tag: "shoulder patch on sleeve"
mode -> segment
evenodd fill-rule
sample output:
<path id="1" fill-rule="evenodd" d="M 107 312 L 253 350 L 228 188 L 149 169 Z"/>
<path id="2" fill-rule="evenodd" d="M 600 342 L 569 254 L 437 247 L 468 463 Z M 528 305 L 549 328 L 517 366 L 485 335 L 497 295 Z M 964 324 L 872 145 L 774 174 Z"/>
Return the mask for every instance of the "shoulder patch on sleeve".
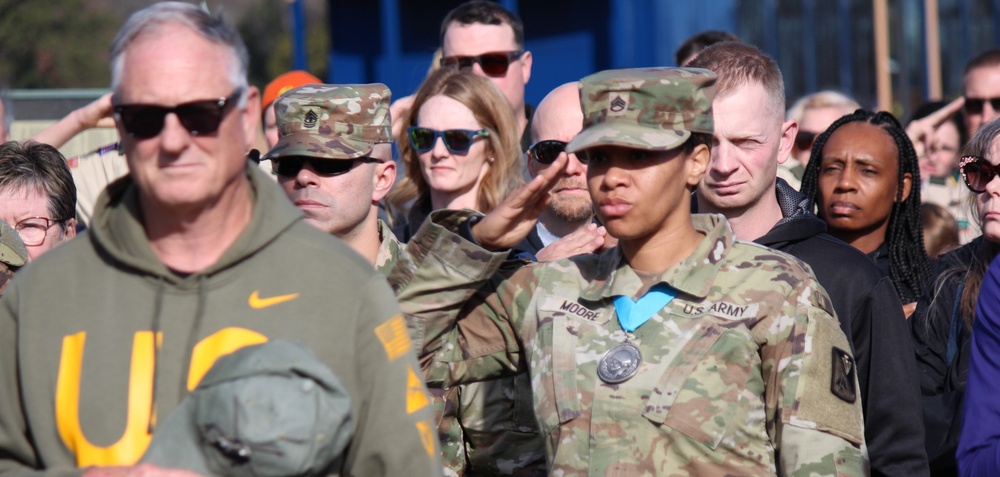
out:
<path id="1" fill-rule="evenodd" d="M 401 315 L 396 315 L 387 321 L 377 326 L 374 331 L 377 337 L 382 344 L 387 354 L 389 361 L 393 361 L 399 357 L 404 355 L 412 349 L 411 341 L 407 330 L 405 321 Z"/>
<path id="2" fill-rule="evenodd" d="M 856 384 L 856 369 L 854 359 L 849 353 L 835 346 L 832 349 L 832 355 L 831 390 L 834 395 L 846 402 L 850 403 L 854 403 L 857 397 Z"/>
<path id="3" fill-rule="evenodd" d="M 847 340 L 840 328 L 836 318 L 814 309 L 810 314 L 808 322 L 808 333 L 801 373 L 795 392 L 795 407 L 786 422 L 796 426 L 820 430 L 843 438 L 856 445 L 863 443 L 863 421 L 861 403 L 857 396 L 857 377 L 854 363 Z"/>

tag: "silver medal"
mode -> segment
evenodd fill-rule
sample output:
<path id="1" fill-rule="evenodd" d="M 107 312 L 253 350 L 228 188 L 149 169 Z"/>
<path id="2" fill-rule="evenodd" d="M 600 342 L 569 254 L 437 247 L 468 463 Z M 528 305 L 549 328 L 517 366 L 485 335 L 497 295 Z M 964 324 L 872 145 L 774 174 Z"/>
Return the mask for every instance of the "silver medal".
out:
<path id="1" fill-rule="evenodd" d="M 623 382 L 629 379 L 636 373 L 641 362 L 641 354 L 639 349 L 634 345 L 629 342 L 624 342 L 614 347 L 606 352 L 599 361 L 597 370 L 599 378 L 603 381 L 610 384 L 615 384 Z"/>

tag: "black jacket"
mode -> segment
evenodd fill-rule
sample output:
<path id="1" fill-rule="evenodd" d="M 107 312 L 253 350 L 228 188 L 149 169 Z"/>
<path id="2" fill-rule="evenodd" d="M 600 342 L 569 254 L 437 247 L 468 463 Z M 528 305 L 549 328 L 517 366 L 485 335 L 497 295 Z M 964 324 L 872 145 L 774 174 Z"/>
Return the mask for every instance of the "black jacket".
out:
<path id="1" fill-rule="evenodd" d="M 513 249 L 518 256 L 535 260 L 535 256 L 544 246 L 540 237 L 538 234 L 538 225 L 536 224 L 525 239 Z M 530 254 L 530 257 L 524 256 L 525 253 Z"/>
<path id="2" fill-rule="evenodd" d="M 808 209 L 808 199 L 779 178 L 776 193 L 784 217 L 765 235 L 754 241 L 792 255 L 808 264 L 830 297 L 843 330 L 853 345 L 865 419 L 865 436 L 871 463 L 871 476 L 929 476 L 920 406 L 919 389 L 912 341 L 900 300 L 891 281 L 883 277 L 873 262 L 864 253 L 826 233 L 826 224 Z"/>
<path id="3" fill-rule="evenodd" d="M 918 301 L 916 310 L 910 320 L 919 374 L 926 435 L 926 450 L 935 476 L 959 476 L 955 455 L 961 430 L 962 413 L 971 338 L 971 332 L 964 327 L 965 317 L 957 306 L 960 288 L 979 251 L 983 238 L 979 237 L 968 244 L 931 262 L 932 274 L 924 293 Z"/>

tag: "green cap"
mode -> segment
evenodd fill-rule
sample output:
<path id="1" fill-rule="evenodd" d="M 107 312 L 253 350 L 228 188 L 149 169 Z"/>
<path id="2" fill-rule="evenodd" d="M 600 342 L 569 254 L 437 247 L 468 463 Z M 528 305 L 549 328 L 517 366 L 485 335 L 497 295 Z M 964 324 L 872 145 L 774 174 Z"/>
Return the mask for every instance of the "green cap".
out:
<path id="1" fill-rule="evenodd" d="M 188 395 L 155 431 L 151 443 L 141 461 L 165 467 L 188 469 L 204 476 L 261 477 L 329 475 L 331 466 L 341 455 L 353 436 L 350 399 L 345 388 L 331 370 L 317 359 L 305 346 L 286 340 L 273 340 L 263 344 L 243 348 L 218 360 L 192 393 Z"/>
<path id="2" fill-rule="evenodd" d="M 640 68 L 603 71 L 583 78 L 579 85 L 584 118 L 583 129 L 566 147 L 568 153 L 599 146 L 617 146 L 649 150 L 671 150 L 685 143 L 693 132 L 713 134 L 711 105 L 716 91 L 716 75 L 712 71 L 695 68 Z"/>
<path id="3" fill-rule="evenodd" d="M 279 142 L 261 159 L 270 160 L 293 156 L 302 156 L 335 159 L 353 159 L 369 155 L 375 144 L 392 142 L 389 106 L 392 92 L 383 83 L 349 85 L 312 84 L 299 87 L 284 94 L 275 101 L 276 124 L 279 132 Z"/>
<path id="4" fill-rule="evenodd" d="M 0 221 L 0 262 L 12 267 L 20 267 L 26 264 L 28 260 L 28 256 L 26 248 L 16 230 L 4 221 Z"/>

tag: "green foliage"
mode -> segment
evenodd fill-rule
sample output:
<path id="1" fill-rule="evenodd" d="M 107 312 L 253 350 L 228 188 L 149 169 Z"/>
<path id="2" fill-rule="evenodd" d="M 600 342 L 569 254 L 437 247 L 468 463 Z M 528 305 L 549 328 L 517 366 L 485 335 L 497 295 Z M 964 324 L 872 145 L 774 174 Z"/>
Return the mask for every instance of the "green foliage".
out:
<path id="1" fill-rule="evenodd" d="M 106 87 L 110 84 L 110 72 L 108 66 L 108 48 L 121 21 L 112 12 L 92 9 L 82 0 L 63 0 L 42 2 L 14 0 L 0 0 L 0 78 L 15 88 L 61 88 Z"/>
<path id="2" fill-rule="evenodd" d="M 279 2 L 272 0 L 257 0 L 247 11 L 237 26 L 248 48 L 250 59 L 249 82 L 262 88 L 275 77 L 293 69 L 290 8 L 286 2 Z M 327 66 L 327 53 L 329 49 L 329 42 L 327 32 L 326 16 L 318 13 L 314 5 L 306 4 L 305 18 L 307 26 L 306 49 L 308 66 L 307 70 L 320 78 L 324 78 Z"/>
<path id="3" fill-rule="evenodd" d="M 112 39 L 129 14 L 147 5 L 141 1 L 104 2 L 91 0 L 0 0 L 0 83 L 6 83 L 13 88 L 37 89 L 50 88 L 101 88 L 110 86 L 109 50 Z M 234 21 L 248 48 L 250 56 L 249 82 L 262 87 L 278 75 L 292 69 L 289 2 L 274 0 L 257 0 L 227 4 L 224 0 L 208 1 L 209 7 L 215 12 L 219 4 L 224 4 L 226 14 Z M 325 76 L 329 43 L 323 2 L 306 1 L 308 70 L 321 78 Z M 110 8 L 116 3 L 121 11 Z"/>

